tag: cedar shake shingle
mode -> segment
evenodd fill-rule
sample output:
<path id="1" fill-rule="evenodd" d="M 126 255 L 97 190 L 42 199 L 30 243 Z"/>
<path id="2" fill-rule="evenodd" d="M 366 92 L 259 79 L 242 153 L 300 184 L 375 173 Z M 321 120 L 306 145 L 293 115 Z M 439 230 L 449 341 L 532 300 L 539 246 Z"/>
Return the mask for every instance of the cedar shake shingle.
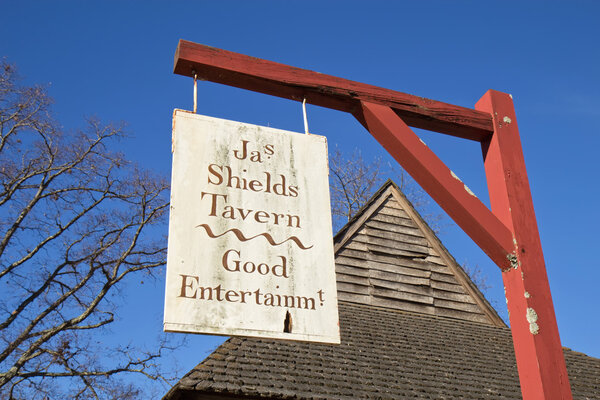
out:
<path id="1" fill-rule="evenodd" d="M 521 395 L 510 330 L 481 323 L 356 304 L 340 302 L 341 345 L 331 345 L 246 338 L 231 338 L 181 380 L 164 398 L 169 400 L 202 399 L 209 395 L 235 395 L 239 398 L 335 399 L 340 400 L 365 399 L 520 399 Z M 575 399 L 600 399 L 600 360 L 565 349 L 565 357 Z"/>

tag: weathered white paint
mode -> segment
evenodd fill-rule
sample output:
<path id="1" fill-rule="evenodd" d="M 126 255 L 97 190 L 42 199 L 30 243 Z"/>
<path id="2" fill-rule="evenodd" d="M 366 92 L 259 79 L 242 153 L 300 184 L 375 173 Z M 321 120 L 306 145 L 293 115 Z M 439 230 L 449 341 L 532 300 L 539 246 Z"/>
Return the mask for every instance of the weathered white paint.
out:
<path id="1" fill-rule="evenodd" d="M 197 115 L 175 109 L 173 125 L 173 164 L 164 325 L 166 331 L 265 337 L 334 343 L 339 343 L 339 331 L 328 182 L 327 145 L 324 136 L 307 135 Z M 284 332 L 284 322 L 289 311 L 291 319 L 291 332 Z"/>

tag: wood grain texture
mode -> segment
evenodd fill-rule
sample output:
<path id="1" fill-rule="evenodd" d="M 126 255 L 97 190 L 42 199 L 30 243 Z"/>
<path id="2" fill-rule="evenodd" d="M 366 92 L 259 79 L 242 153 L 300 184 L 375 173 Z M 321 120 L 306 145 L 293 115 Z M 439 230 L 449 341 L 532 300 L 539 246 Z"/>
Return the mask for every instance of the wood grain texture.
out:
<path id="1" fill-rule="evenodd" d="M 391 272 L 383 271 L 375 269 L 369 269 L 369 277 L 376 279 L 389 281 L 393 282 L 397 282 L 408 283 L 413 285 L 417 285 L 430 286 L 431 284 L 428 274 L 424 274 L 420 276 L 416 276 L 395 272 Z"/>
<path id="2" fill-rule="evenodd" d="M 418 294 L 429 296 L 433 296 L 433 289 L 428 285 L 419 284 L 415 284 L 412 282 L 404 282 L 392 281 L 385 279 L 379 279 L 371 277 L 370 280 L 370 284 L 374 287 L 378 287 L 382 288 L 393 289 L 399 291 Z"/>
<path id="3" fill-rule="evenodd" d="M 375 236 L 367 235 L 369 242 L 379 246 L 391 248 L 396 248 L 397 244 L 394 240 L 390 239 L 383 238 Z M 428 247 L 424 246 L 407 243 L 402 248 L 413 252 L 418 253 L 425 255 L 428 254 Z"/>
<path id="4" fill-rule="evenodd" d="M 428 256 L 428 252 L 424 252 L 422 247 L 415 248 L 411 250 L 405 248 L 391 247 L 385 245 L 373 243 L 369 236 L 365 234 L 357 233 L 352 238 L 352 244 L 351 244 L 343 249 L 354 249 L 350 246 L 358 245 L 368 247 L 363 251 L 368 251 L 377 254 L 403 256 L 414 258 L 425 258 Z M 336 246 L 340 244 L 337 242 Z"/>
<path id="5" fill-rule="evenodd" d="M 397 230 L 385 230 L 378 228 L 373 228 L 367 224 L 366 229 L 366 234 L 371 237 L 374 237 L 386 239 L 394 241 L 401 241 L 405 243 L 408 243 L 421 246 L 428 246 L 427 241 L 421 236 L 417 236 L 413 233 L 408 235 L 406 234 L 397 232 Z"/>
<path id="6" fill-rule="evenodd" d="M 367 227 L 384 231 L 414 236 L 418 238 L 422 236 L 421 232 L 415 227 L 408 227 L 401 225 L 378 221 L 374 220 L 369 220 L 366 225 Z"/>
<path id="7" fill-rule="evenodd" d="M 433 306 L 425 304 L 420 303 L 416 303 L 408 301 L 403 301 L 400 299 L 389 299 L 389 298 L 373 296 L 370 300 L 369 304 L 381 307 L 389 308 L 418 313 L 425 314 L 434 315 L 436 314 L 436 310 Z"/>
<path id="8" fill-rule="evenodd" d="M 337 274 L 336 275 L 336 279 L 338 283 L 341 282 L 367 286 L 369 285 L 369 276 L 364 277 L 360 276 L 357 276 L 353 274 L 345 274 L 341 273 L 336 269 Z"/>
<path id="9" fill-rule="evenodd" d="M 431 276 L 431 271 L 424 269 L 420 269 L 400 266 L 392 264 L 388 264 L 379 262 L 377 261 L 369 260 L 365 263 L 369 266 L 369 271 L 381 271 L 396 274 L 407 277 L 416 277 L 429 279 Z"/>
<path id="10" fill-rule="evenodd" d="M 447 308 L 441 307 L 434 307 L 436 315 L 452 318 L 466 320 L 474 322 L 485 323 L 489 322 L 485 316 L 481 314 L 475 314 L 470 312 L 466 312 L 454 309 Z"/>
<path id="11" fill-rule="evenodd" d="M 193 77 L 195 72 L 201 79 L 302 102 L 304 97 L 308 103 L 351 113 L 360 108 L 360 102 L 365 101 L 390 107 L 411 126 L 478 141 L 482 141 L 489 137 L 492 131 L 491 116 L 487 113 L 449 104 L 320 73 L 203 45 L 180 39 L 175 55 L 174 73 L 186 76 Z"/>
<path id="12" fill-rule="evenodd" d="M 432 288 L 442 290 L 448 292 L 448 291 L 458 293 L 464 293 L 464 288 L 460 285 L 456 283 L 452 283 L 442 282 L 438 280 L 432 279 L 432 280 L 431 284 Z"/>
<path id="13" fill-rule="evenodd" d="M 404 217 L 398 217 L 386 215 L 383 213 L 378 213 L 377 215 L 373 216 L 372 221 L 382 222 L 395 225 L 404 226 L 410 228 L 416 228 L 416 226 L 412 220 L 410 220 L 408 216 Z"/>
<path id="14" fill-rule="evenodd" d="M 404 291 L 399 291 L 395 289 L 391 289 L 375 286 L 371 290 L 372 296 L 383 297 L 390 299 L 398 299 L 418 303 L 433 305 L 434 301 L 433 297 L 426 295 L 421 295 Z"/>
<path id="15" fill-rule="evenodd" d="M 352 276 L 368 278 L 370 274 L 368 269 L 361 269 L 350 266 L 346 266 L 341 264 L 336 264 L 336 276 L 339 277 L 339 276 L 352 275 Z"/>

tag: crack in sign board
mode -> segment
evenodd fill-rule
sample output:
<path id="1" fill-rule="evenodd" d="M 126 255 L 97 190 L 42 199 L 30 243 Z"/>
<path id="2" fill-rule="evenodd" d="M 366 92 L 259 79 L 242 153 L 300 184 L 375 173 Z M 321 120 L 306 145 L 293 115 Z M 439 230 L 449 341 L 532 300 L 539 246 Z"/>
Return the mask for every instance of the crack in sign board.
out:
<path id="1" fill-rule="evenodd" d="M 164 330 L 170 331 L 238 336 L 248 336 L 332 343 L 340 343 L 329 195 L 326 138 L 316 135 L 308 135 L 198 115 L 175 109 L 173 125 L 173 161 L 164 321 Z"/>

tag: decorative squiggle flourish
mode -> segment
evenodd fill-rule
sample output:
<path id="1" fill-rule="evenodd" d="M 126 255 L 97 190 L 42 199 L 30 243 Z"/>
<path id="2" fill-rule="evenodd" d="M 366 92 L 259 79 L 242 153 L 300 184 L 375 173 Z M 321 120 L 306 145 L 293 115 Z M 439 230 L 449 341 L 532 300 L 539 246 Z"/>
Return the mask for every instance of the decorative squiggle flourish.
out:
<path id="1" fill-rule="evenodd" d="M 299 248 L 303 250 L 307 250 L 313 247 L 313 245 L 307 247 L 295 236 L 291 236 L 285 240 L 279 243 L 276 242 L 270 234 L 266 232 L 258 234 L 252 237 L 246 238 L 243 233 L 239 229 L 235 228 L 230 229 L 218 235 L 215 235 L 209 225 L 205 224 L 201 224 L 196 226 L 204 228 L 208 236 L 212 238 L 217 238 L 231 232 L 242 242 L 249 241 L 258 237 L 263 236 L 268 242 L 272 246 L 278 246 L 290 240 L 294 242 Z"/>

